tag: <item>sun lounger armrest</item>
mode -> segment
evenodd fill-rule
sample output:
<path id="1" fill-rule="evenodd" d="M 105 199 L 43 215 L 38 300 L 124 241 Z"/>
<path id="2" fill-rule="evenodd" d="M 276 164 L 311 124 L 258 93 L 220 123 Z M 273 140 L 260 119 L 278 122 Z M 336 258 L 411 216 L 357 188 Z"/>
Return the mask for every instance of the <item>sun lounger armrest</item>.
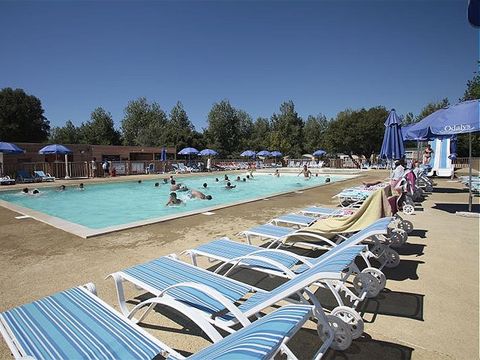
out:
<path id="1" fill-rule="evenodd" d="M 311 237 L 322 241 L 333 247 L 337 245 L 336 243 L 325 237 L 315 233 L 306 231 L 299 231 L 292 234 L 286 236 L 281 240 L 285 243 L 289 237 L 298 236 L 302 236 Z"/>
<path id="2" fill-rule="evenodd" d="M 232 267 L 222 276 L 227 276 L 233 269 L 242 264 L 242 260 L 253 260 L 267 264 L 273 267 L 275 267 L 279 270 L 284 272 L 289 278 L 293 278 L 295 275 L 289 268 L 278 262 L 272 259 L 265 257 L 257 256 L 253 253 L 247 255 L 231 259 L 225 262 L 216 269 L 214 273 L 219 273 L 223 268 L 229 264 L 232 264 Z"/>
<path id="3" fill-rule="evenodd" d="M 153 297 L 138 304 L 134 307 L 128 317 L 129 319 L 133 319 L 135 314 L 144 307 L 148 306 L 149 308 L 144 313 L 138 321 L 142 321 L 153 307 L 159 305 L 171 308 L 181 313 L 194 323 L 214 342 L 218 342 L 223 338 L 220 334 L 206 319 L 199 311 L 176 300 L 169 297 Z"/>
<path id="4" fill-rule="evenodd" d="M 171 289 L 183 287 L 195 289 L 201 292 L 222 304 L 243 326 L 249 326 L 250 322 L 247 317 L 243 315 L 239 309 L 228 299 L 216 290 L 208 286 L 201 284 L 190 282 L 183 282 L 168 287 L 162 291 L 159 295 L 160 298 L 165 294 Z"/>

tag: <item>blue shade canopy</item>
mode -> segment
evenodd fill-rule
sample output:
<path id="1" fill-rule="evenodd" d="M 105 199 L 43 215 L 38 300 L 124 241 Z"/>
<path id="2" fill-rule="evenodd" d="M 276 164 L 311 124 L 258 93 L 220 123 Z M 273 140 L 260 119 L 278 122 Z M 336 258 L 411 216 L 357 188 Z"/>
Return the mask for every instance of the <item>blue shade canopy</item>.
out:
<path id="1" fill-rule="evenodd" d="M 403 141 L 424 141 L 431 140 L 435 137 L 428 138 L 422 137 L 418 137 L 414 134 L 410 132 L 410 131 L 414 124 L 411 124 L 403 126 L 402 125 L 401 129 Z"/>
<path id="2" fill-rule="evenodd" d="M 214 150 L 210 149 L 205 149 L 201 151 L 198 154 L 198 155 L 203 156 L 214 156 L 219 154 Z"/>
<path id="3" fill-rule="evenodd" d="M 261 156 L 266 157 L 271 155 L 271 153 L 270 152 L 266 150 L 263 150 L 259 152 L 258 151 L 257 156 Z"/>
<path id="4" fill-rule="evenodd" d="M 197 149 L 189 147 L 183 149 L 179 152 L 177 153 L 180 155 L 192 155 L 197 154 L 200 152 Z"/>
<path id="5" fill-rule="evenodd" d="M 439 110 L 429 115 L 422 120 L 411 127 L 408 132 L 410 135 L 422 138 L 426 138 L 446 136 L 458 134 L 478 132 L 480 129 L 480 116 L 479 114 L 480 100 L 470 100 L 453 105 Z"/>
<path id="6" fill-rule="evenodd" d="M 251 150 L 247 150 L 243 152 L 239 155 L 241 156 L 244 157 L 253 157 L 257 154 L 253 151 Z"/>
<path id="7" fill-rule="evenodd" d="M 321 149 L 317 150 L 313 153 L 313 156 L 318 156 L 318 157 L 322 156 L 326 154 L 326 151 L 325 151 Z"/>
<path id="8" fill-rule="evenodd" d="M 53 145 L 48 145 L 39 150 L 39 154 L 61 154 L 63 155 L 68 154 L 73 152 L 68 148 L 62 145 L 58 144 L 51 144 Z"/>
<path id="9" fill-rule="evenodd" d="M 274 157 L 282 156 L 282 153 L 278 151 L 273 151 L 269 154 Z"/>
<path id="10" fill-rule="evenodd" d="M 381 149 L 380 153 L 380 157 L 386 159 L 392 160 L 396 160 L 400 159 L 404 157 L 405 153 L 402 134 L 401 129 L 401 122 L 394 109 L 392 109 L 389 114 L 384 124 L 385 126 L 385 131 Z"/>
<path id="11" fill-rule="evenodd" d="M 8 153 L 15 154 L 22 153 L 25 151 L 13 143 L 4 142 L 0 142 L 0 152 L 3 153 Z"/>

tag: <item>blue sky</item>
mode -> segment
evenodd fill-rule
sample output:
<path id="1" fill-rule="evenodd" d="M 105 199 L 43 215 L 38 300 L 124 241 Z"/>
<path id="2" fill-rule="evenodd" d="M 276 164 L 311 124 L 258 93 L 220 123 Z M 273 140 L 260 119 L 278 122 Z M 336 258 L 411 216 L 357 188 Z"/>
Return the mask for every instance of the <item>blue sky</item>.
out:
<path id="1" fill-rule="evenodd" d="M 99 105 L 111 112 L 118 127 L 127 101 L 143 96 L 158 103 L 168 112 L 178 99 L 182 102 L 197 129 L 205 128 L 207 115 L 213 103 L 225 99 L 256 117 L 261 116 L 270 117 L 284 100 L 294 100 L 300 116 L 321 113 L 331 117 L 343 109 L 382 105 L 396 108 L 398 113 L 419 112 L 426 103 L 447 97 L 454 103 L 463 93 L 467 80 L 472 78 L 477 66 L 479 42 L 478 31 L 468 24 L 466 16 L 467 1 L 341 1 L 309 2 L 284 1 L 204 2 L 146 1 L 32 2 L 0 1 L 0 87 L 22 88 L 41 99 L 46 115 L 53 126 L 62 125 L 69 119 L 78 124 L 88 119 L 91 111 Z"/>

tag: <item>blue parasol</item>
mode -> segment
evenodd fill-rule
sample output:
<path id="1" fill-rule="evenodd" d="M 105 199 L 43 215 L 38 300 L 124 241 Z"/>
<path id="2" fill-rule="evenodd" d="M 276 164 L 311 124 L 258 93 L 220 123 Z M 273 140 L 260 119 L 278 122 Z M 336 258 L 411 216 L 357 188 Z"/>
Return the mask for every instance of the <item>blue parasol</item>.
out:
<path id="1" fill-rule="evenodd" d="M 315 156 L 320 157 L 326 154 L 326 151 L 321 149 L 317 150 L 311 155 Z"/>
<path id="2" fill-rule="evenodd" d="M 253 151 L 251 150 L 247 150 L 243 152 L 239 155 L 241 156 L 244 157 L 253 157 L 257 154 Z"/>
<path id="3" fill-rule="evenodd" d="M 272 151 L 270 154 L 270 155 L 275 157 L 282 156 L 282 153 L 278 151 Z"/>
<path id="4" fill-rule="evenodd" d="M 266 150 L 263 150 L 259 152 L 255 155 L 260 156 L 267 157 L 271 155 L 271 153 L 270 152 Z"/>
<path id="5" fill-rule="evenodd" d="M 401 129 L 401 123 L 399 118 L 396 114 L 395 109 L 392 109 L 389 114 L 384 124 L 385 126 L 385 131 L 381 149 L 380 153 L 380 157 L 385 159 L 392 160 L 396 160 L 400 159 L 404 157 L 405 153 L 402 134 Z"/>
<path id="6" fill-rule="evenodd" d="M 52 144 L 46 146 L 42 148 L 37 152 L 40 154 L 59 154 L 63 155 L 72 153 L 72 151 L 68 148 L 63 145 L 57 144 Z"/>
<path id="7" fill-rule="evenodd" d="M 205 150 L 201 150 L 198 154 L 198 155 L 203 156 L 214 156 L 219 154 L 214 150 L 210 149 L 203 149 Z"/>
<path id="8" fill-rule="evenodd" d="M 197 149 L 189 147 L 183 149 L 179 152 L 177 153 L 180 155 L 194 155 L 199 153 L 199 151 Z"/>

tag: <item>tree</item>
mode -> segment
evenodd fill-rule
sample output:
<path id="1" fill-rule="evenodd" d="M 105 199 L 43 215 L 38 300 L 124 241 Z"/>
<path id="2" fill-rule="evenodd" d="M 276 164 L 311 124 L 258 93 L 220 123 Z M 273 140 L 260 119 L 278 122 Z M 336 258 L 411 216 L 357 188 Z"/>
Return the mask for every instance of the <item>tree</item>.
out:
<path id="1" fill-rule="evenodd" d="M 130 101 L 124 111 L 125 115 L 121 125 L 123 136 L 123 141 L 124 145 L 151 146 L 163 146 L 164 140 L 162 137 L 165 133 L 165 129 L 167 124 L 167 118 L 164 112 L 157 103 L 149 104 L 146 98 L 143 97 L 136 100 Z"/>
<path id="2" fill-rule="evenodd" d="M 321 149 L 325 147 L 324 135 L 326 130 L 328 127 L 328 121 L 324 115 L 320 114 L 316 116 L 309 115 L 305 123 L 304 130 L 304 143 L 305 151 L 311 153 L 316 150 Z"/>
<path id="3" fill-rule="evenodd" d="M 237 108 L 236 113 L 237 118 L 238 116 L 240 127 L 240 132 L 239 134 L 240 138 L 238 151 L 242 151 L 253 146 L 253 147 L 257 147 L 259 145 L 252 144 L 253 126 L 253 122 L 251 116 L 246 112 Z"/>
<path id="4" fill-rule="evenodd" d="M 248 145 L 244 148 L 252 148 L 255 150 L 264 150 L 262 149 L 276 150 L 270 146 L 270 138 L 271 128 L 269 120 L 266 118 L 259 117 L 252 125 L 252 130 Z"/>
<path id="5" fill-rule="evenodd" d="M 207 119 L 208 126 L 205 132 L 209 142 L 209 145 L 218 151 L 223 156 L 238 152 L 240 145 L 241 122 L 236 109 L 230 104 L 228 100 L 223 100 L 218 103 L 213 104 Z"/>
<path id="6" fill-rule="evenodd" d="M 165 136 L 163 137 L 164 141 L 164 145 L 173 145 L 180 149 L 190 146 L 193 146 L 194 131 L 194 127 L 192 123 L 189 119 L 187 114 L 183 107 L 182 102 L 177 102 L 175 106 L 171 110 L 167 126 L 167 130 Z"/>
<path id="7" fill-rule="evenodd" d="M 445 98 L 440 101 L 436 102 L 431 102 L 429 103 L 425 106 L 417 117 L 415 122 L 421 121 L 423 119 L 427 116 L 438 110 L 446 107 L 449 106 L 449 102 L 448 98 Z"/>
<path id="8" fill-rule="evenodd" d="M 403 119 L 402 124 L 403 125 L 407 125 L 412 124 L 416 122 L 418 122 L 417 121 L 413 113 L 412 112 L 408 112 Z"/>
<path id="9" fill-rule="evenodd" d="M 271 118 L 272 130 L 270 141 L 271 147 L 276 149 L 285 154 L 300 158 L 303 152 L 303 128 L 304 124 L 302 118 L 296 113 L 293 101 L 290 100 L 281 104 L 279 114 L 273 114 Z"/>
<path id="10" fill-rule="evenodd" d="M 367 109 L 363 109 L 354 111 L 348 109 L 339 113 L 335 119 L 330 122 L 325 134 L 325 144 L 329 152 L 341 152 L 350 155 L 356 155 L 368 157 L 375 153 L 379 152 L 382 144 L 384 131 L 385 130 L 384 123 L 388 116 L 388 112 L 385 107 L 380 106 Z"/>
<path id="11" fill-rule="evenodd" d="M 476 74 L 473 78 L 467 82 L 467 87 L 462 98 L 458 99 L 461 101 L 466 101 L 471 100 L 480 99 L 480 75 Z M 468 157 L 469 153 L 469 134 L 458 135 L 458 141 L 457 152 L 459 157 Z M 477 134 L 471 134 L 472 138 L 472 156 L 476 157 L 480 156 L 480 134 L 476 133 Z"/>
<path id="12" fill-rule="evenodd" d="M 81 138 L 81 142 L 86 144 L 103 145 L 116 145 L 120 144 L 120 134 L 114 127 L 114 123 L 111 114 L 100 107 L 97 107 L 91 114 L 91 119 L 85 123 L 82 123 L 80 128 Z"/>
<path id="13" fill-rule="evenodd" d="M 47 140 L 50 130 L 49 122 L 45 116 L 40 100 L 36 96 L 26 94 L 23 89 L 3 88 L 0 92 L 0 138 L 2 141 L 23 142 L 42 142 Z"/>
<path id="14" fill-rule="evenodd" d="M 80 133 L 79 128 L 75 126 L 71 120 L 68 120 L 63 127 L 54 127 L 51 131 L 49 138 L 49 142 L 53 143 L 64 144 L 78 144 L 80 141 Z"/>
<path id="15" fill-rule="evenodd" d="M 468 80 L 467 84 L 467 88 L 464 93 L 463 97 L 458 100 L 463 101 L 479 99 L 480 99 L 480 74 L 476 74 L 471 80 Z"/>

